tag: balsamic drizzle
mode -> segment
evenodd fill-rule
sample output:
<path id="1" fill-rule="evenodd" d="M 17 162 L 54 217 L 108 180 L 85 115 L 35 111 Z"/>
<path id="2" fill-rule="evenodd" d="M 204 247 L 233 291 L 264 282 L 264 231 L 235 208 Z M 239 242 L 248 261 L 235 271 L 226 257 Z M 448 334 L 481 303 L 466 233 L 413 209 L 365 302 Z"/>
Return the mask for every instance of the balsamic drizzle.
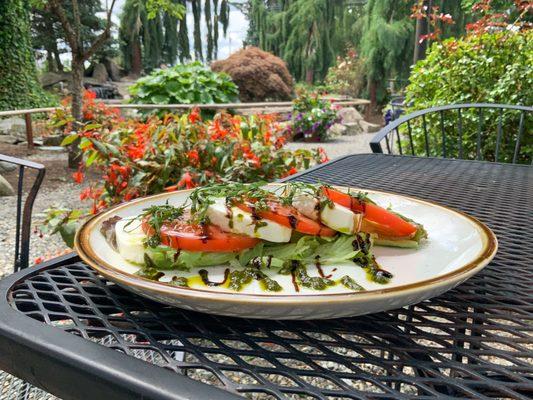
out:
<path id="1" fill-rule="evenodd" d="M 224 272 L 224 277 L 223 281 L 219 282 L 214 282 L 209 280 L 208 276 L 208 272 L 206 269 L 202 269 L 198 271 L 203 283 L 207 286 L 212 287 L 216 287 L 221 286 L 225 284 L 228 278 L 230 273 L 230 269 L 226 268 Z"/>

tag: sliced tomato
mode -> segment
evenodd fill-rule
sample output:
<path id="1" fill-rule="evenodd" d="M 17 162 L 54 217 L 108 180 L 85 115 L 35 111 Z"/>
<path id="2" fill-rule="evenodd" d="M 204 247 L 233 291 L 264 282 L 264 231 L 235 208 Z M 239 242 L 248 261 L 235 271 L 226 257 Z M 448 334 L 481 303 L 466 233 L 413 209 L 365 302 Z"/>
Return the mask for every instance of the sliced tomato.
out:
<path id="1" fill-rule="evenodd" d="M 364 214 L 362 226 L 362 232 L 373 233 L 384 236 L 401 238 L 410 237 L 416 233 L 417 227 L 413 224 L 406 221 L 397 215 L 384 208 L 368 202 L 362 202 L 357 198 L 345 193 L 329 188 L 323 187 L 324 194 L 335 203 L 351 209 L 355 212 Z"/>
<path id="2" fill-rule="evenodd" d="M 336 231 L 313 220 L 305 216 L 292 206 L 286 206 L 274 201 L 268 202 L 269 209 L 258 211 L 254 210 L 253 204 L 246 203 L 237 205 L 242 210 L 253 214 L 257 214 L 260 218 L 266 219 L 295 230 L 301 233 L 315 236 L 328 237 L 332 237 L 336 235 Z"/>
<path id="3" fill-rule="evenodd" d="M 187 251 L 208 252 L 237 252 L 254 247 L 259 241 L 259 239 L 249 237 L 237 234 L 225 232 L 215 225 L 208 225 L 204 228 L 198 225 L 193 225 L 181 220 L 177 220 L 170 223 L 164 224 L 161 228 L 160 232 L 162 244 L 173 248 Z M 149 234 L 154 231 L 145 223 L 143 223 L 143 229 L 145 233 Z"/>

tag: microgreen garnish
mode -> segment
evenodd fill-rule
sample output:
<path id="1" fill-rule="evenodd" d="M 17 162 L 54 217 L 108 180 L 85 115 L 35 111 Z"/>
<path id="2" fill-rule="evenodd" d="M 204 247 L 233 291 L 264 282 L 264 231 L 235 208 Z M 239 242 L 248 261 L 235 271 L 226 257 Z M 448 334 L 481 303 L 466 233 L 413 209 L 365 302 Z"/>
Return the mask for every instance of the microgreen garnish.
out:
<path id="1" fill-rule="evenodd" d="M 136 220 L 145 221 L 150 228 L 154 231 L 149 237 L 146 242 L 147 245 L 151 247 L 157 247 L 161 242 L 160 232 L 161 228 L 165 222 L 169 222 L 178 219 L 183 216 L 185 206 L 176 207 L 171 205 L 167 203 L 163 205 L 154 205 L 144 209 L 142 214 L 141 214 L 134 220 L 131 220 L 125 227 L 129 226 L 132 222 Z"/>
<path id="2" fill-rule="evenodd" d="M 229 207 L 233 205 L 247 203 L 253 203 L 255 210 L 260 211 L 268 208 L 267 202 L 272 196 L 271 192 L 263 188 L 265 182 L 260 182 L 251 184 L 247 184 L 231 182 L 229 183 L 219 184 L 198 188 L 191 193 L 189 199 L 191 202 L 191 209 L 192 219 L 194 223 L 204 223 L 208 222 L 207 213 L 208 206 L 213 203 L 215 198 L 225 198 L 226 205 Z"/>

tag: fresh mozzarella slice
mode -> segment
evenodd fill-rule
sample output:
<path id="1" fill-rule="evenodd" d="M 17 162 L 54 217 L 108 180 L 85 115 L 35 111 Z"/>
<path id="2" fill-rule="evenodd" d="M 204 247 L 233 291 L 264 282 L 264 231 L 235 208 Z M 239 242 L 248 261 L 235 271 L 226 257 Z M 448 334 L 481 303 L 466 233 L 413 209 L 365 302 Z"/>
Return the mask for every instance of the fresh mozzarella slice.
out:
<path id="1" fill-rule="evenodd" d="M 319 220 L 319 200 L 313 196 L 309 194 L 301 194 L 293 197 L 292 204 L 297 210 L 305 216 L 314 220 Z"/>
<path id="2" fill-rule="evenodd" d="M 251 213 L 246 212 L 237 207 L 227 207 L 224 198 L 217 198 L 214 203 L 209 205 L 207 211 L 207 215 L 211 223 L 218 226 L 225 231 L 241 234 L 273 242 L 282 243 L 290 241 L 292 230 L 276 222 L 265 219 L 255 220 Z"/>
<path id="3" fill-rule="evenodd" d="M 144 264 L 144 242 L 146 236 L 142 229 L 140 221 L 132 221 L 128 219 L 122 219 L 116 223 L 115 228 L 117 247 L 120 254 L 124 259 L 137 264 Z M 130 222 L 129 226 L 125 226 Z"/>
<path id="4" fill-rule="evenodd" d="M 325 205 L 323 209 L 319 211 L 319 200 L 313 196 L 308 194 L 302 194 L 294 197 L 292 205 L 300 212 L 307 217 L 320 222 L 329 227 L 342 233 L 351 234 L 359 231 L 362 218 L 362 214 L 357 214 L 345 207 L 334 203 L 329 205 Z"/>
<path id="5" fill-rule="evenodd" d="M 342 233 L 351 234 L 359 231 L 362 214 L 357 214 L 345 207 L 335 203 L 330 206 L 329 204 L 324 206 L 320 213 L 320 218 L 323 224 Z"/>

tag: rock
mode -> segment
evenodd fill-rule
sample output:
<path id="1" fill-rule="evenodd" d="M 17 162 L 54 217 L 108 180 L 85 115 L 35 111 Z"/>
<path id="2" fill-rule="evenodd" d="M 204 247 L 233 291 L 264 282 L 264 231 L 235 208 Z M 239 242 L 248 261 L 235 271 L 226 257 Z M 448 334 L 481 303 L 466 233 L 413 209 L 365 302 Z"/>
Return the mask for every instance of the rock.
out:
<path id="1" fill-rule="evenodd" d="M 360 126 L 363 131 L 369 133 L 373 133 L 377 132 L 382 128 L 381 125 L 374 124 L 366 121 L 364 120 L 362 120 L 358 122 Z"/>
<path id="2" fill-rule="evenodd" d="M 21 142 L 22 141 L 19 137 L 11 135 L 0 135 L 0 143 L 13 144 L 17 144 Z"/>
<path id="3" fill-rule="evenodd" d="M 332 136 L 338 136 L 345 135 L 347 130 L 346 126 L 342 125 L 344 124 L 336 123 L 330 127 L 328 133 Z"/>
<path id="4" fill-rule="evenodd" d="M 94 66 L 94 70 L 92 76 L 93 79 L 100 83 L 105 83 L 109 78 L 109 76 L 106 68 L 104 64 L 99 63 Z"/>
<path id="5" fill-rule="evenodd" d="M 104 64 L 111 80 L 117 82 L 121 80 L 121 71 L 118 65 L 112 60 L 108 58 L 104 59 Z"/>
<path id="6" fill-rule="evenodd" d="M 344 123 L 345 129 L 346 127 L 346 133 L 344 134 L 351 136 L 357 135 L 364 132 L 360 125 L 360 122 L 354 122 L 352 123 Z"/>
<path id="7" fill-rule="evenodd" d="M 43 87 L 44 88 L 49 88 L 55 85 L 60 82 L 64 82 L 69 80 L 70 78 L 70 74 L 68 73 L 62 73 L 46 72 L 41 76 L 40 80 Z"/>
<path id="8" fill-rule="evenodd" d="M 17 169 L 17 165 L 3 161 L 0 161 L 0 173 L 7 173 L 13 171 Z"/>
<path id="9" fill-rule="evenodd" d="M 26 130 L 25 119 L 18 117 L 13 117 L 9 118 L 0 120 L 0 135 L 6 135 L 19 136 L 24 139 L 26 135 Z"/>
<path id="10" fill-rule="evenodd" d="M 351 107 L 346 107 L 341 109 L 338 112 L 338 116 L 342 119 L 342 123 L 356 123 L 364 119 L 361 115 L 355 108 Z"/>
<path id="11" fill-rule="evenodd" d="M 0 197 L 7 196 L 11 196 L 15 195 L 15 193 L 11 185 L 4 177 L 0 175 Z"/>
<path id="12" fill-rule="evenodd" d="M 47 136 L 43 137 L 43 141 L 42 145 L 47 146 L 59 146 L 61 143 L 64 137 L 64 135 L 49 135 L 51 136 Z"/>

